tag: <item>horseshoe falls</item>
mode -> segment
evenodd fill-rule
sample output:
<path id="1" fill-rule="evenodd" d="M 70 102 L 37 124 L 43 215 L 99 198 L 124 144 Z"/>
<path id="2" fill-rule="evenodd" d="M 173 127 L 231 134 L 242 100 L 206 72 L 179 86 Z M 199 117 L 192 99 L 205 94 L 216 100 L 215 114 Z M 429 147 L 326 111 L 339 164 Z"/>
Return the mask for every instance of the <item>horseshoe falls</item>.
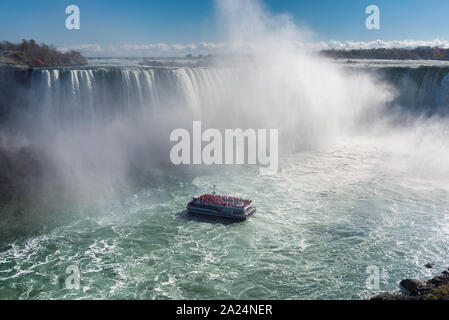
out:
<path id="1" fill-rule="evenodd" d="M 91 59 L 85 68 L 38 68 L 31 71 L 0 72 L 2 90 L 0 132 L 1 197 L 0 248 L 0 299 L 366 299 L 380 291 L 395 291 L 403 277 L 428 278 L 433 271 L 422 267 L 427 262 L 435 263 L 435 271 L 444 268 L 449 258 L 449 127 L 449 66 L 443 62 L 333 61 L 290 55 L 203 67 L 143 67 L 138 59 Z M 191 130 L 194 119 L 202 121 L 203 128 L 279 129 L 279 172 L 274 175 L 260 175 L 258 165 L 173 165 L 170 161 L 170 133 L 177 128 Z M 258 213 L 243 224 L 191 216 L 184 211 L 193 196 L 211 191 L 214 184 L 218 192 L 253 199 Z M 79 271 L 80 288 L 67 288 L 66 282 L 74 265 Z M 380 271 L 379 289 L 367 286 L 367 280 L 373 267 Z"/>

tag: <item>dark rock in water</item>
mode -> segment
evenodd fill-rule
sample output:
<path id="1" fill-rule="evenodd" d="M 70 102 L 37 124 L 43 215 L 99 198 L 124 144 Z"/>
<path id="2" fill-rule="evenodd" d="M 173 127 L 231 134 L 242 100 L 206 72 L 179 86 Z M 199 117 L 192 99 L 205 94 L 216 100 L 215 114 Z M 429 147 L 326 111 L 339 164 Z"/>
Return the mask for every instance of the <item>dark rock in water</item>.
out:
<path id="1" fill-rule="evenodd" d="M 415 295 L 424 290 L 425 289 L 426 289 L 427 284 L 424 282 L 420 280 L 414 279 L 405 279 L 401 281 L 399 285 L 404 289 L 410 293 L 411 295 Z"/>
<path id="2" fill-rule="evenodd" d="M 443 272 L 441 276 L 438 276 L 433 278 L 426 282 L 430 285 L 437 286 L 441 284 L 448 283 L 449 281 L 449 273 L 447 273 Z"/>
<path id="3" fill-rule="evenodd" d="M 434 265 L 432 263 L 428 263 L 424 266 L 429 269 L 433 268 Z"/>
<path id="4" fill-rule="evenodd" d="M 371 300 L 392 300 L 394 299 L 393 295 L 387 292 L 384 292 L 380 293 L 372 297 Z"/>
<path id="5" fill-rule="evenodd" d="M 372 297 L 371 300 L 449 300 L 449 273 L 446 269 L 442 274 L 431 279 L 425 282 L 417 279 L 405 279 L 400 282 L 401 292 L 396 292 L 392 293 L 384 292 Z"/>

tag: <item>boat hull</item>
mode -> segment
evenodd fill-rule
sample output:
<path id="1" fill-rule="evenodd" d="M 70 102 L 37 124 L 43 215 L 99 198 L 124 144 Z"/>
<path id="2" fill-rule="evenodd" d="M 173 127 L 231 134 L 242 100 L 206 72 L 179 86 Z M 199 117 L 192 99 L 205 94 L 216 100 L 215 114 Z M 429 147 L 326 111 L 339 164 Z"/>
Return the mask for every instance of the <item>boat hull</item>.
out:
<path id="1" fill-rule="evenodd" d="M 193 206 L 187 206 L 186 208 L 189 213 L 192 213 L 204 215 L 217 217 L 235 220 L 242 221 L 243 221 L 247 220 L 250 216 L 254 215 L 256 211 L 255 208 L 252 211 L 245 215 L 246 214 L 236 214 L 220 212 L 215 211 L 210 209 L 197 207 Z"/>

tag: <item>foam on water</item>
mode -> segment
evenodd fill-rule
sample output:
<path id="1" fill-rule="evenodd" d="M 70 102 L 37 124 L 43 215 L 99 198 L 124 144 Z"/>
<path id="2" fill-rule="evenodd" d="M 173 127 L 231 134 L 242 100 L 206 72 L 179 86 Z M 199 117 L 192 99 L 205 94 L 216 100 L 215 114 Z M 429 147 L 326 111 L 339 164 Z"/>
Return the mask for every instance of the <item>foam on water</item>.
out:
<path id="1" fill-rule="evenodd" d="M 83 68 L 39 69 L 33 71 L 26 96 L 29 103 L 19 107 L 11 106 L 20 121 L 9 125 L 23 131 L 18 149 L 32 145 L 45 160 L 42 170 L 51 177 L 35 187 L 50 187 L 51 196 L 60 199 L 60 190 L 68 190 L 70 201 L 50 210 L 33 206 L 16 215 L 29 215 L 28 223 L 14 216 L 1 228 L 15 231 L 0 239 L 0 298 L 148 298 L 331 299 L 367 297 L 374 293 L 366 288 L 366 267 L 375 265 L 381 270 L 381 290 L 394 290 L 398 281 L 405 277 L 423 277 L 431 274 L 421 266 L 432 260 L 437 271 L 445 267 L 449 257 L 448 221 L 449 217 L 449 145 L 446 141 L 449 126 L 444 113 L 436 118 L 432 109 L 447 110 L 449 98 L 446 94 L 448 82 L 446 66 L 408 67 L 400 66 L 349 68 L 298 52 L 291 44 L 301 38 L 291 20 L 284 16 L 272 16 L 251 0 L 239 1 L 227 0 L 219 2 L 230 39 L 250 44 L 251 59 L 235 66 L 200 68 L 147 68 L 128 60 L 113 66 L 90 66 Z M 257 166 L 228 166 L 208 168 L 174 167 L 169 164 L 169 134 L 173 128 L 190 128 L 193 120 L 200 120 L 208 128 L 279 128 L 281 173 L 273 176 L 259 176 Z M 227 223 L 185 215 L 184 208 L 193 195 L 211 191 L 213 183 L 219 186 L 218 192 L 253 199 L 258 209 L 256 216 L 244 223 Z M 65 287 L 66 267 L 77 265 L 81 273 L 81 290 L 70 290 Z"/>
<path id="2" fill-rule="evenodd" d="M 237 298 L 242 299 L 325 299 L 364 298 L 374 293 L 366 288 L 366 267 L 374 265 L 381 269 L 381 290 L 395 290 L 397 282 L 406 276 L 424 277 L 430 274 L 422 265 L 432 260 L 438 269 L 444 267 L 449 257 L 448 216 L 448 190 L 442 188 L 438 177 L 423 179 L 404 168 L 391 165 L 394 154 L 384 151 L 383 141 L 362 140 L 349 141 L 320 152 L 304 152 L 284 158 L 282 172 L 279 176 L 259 176 L 256 168 L 243 167 L 180 180 L 146 189 L 128 198 L 126 202 L 103 213 L 96 212 L 89 217 L 35 236 L 19 239 L 2 247 L 0 254 L 1 298 L 122 298 L 151 299 L 160 298 L 183 299 Z M 209 190 L 213 184 L 218 184 L 220 192 L 252 197 L 258 208 L 257 215 L 245 223 L 228 223 L 186 215 L 183 209 L 190 196 Z M 81 274 L 81 290 L 65 290 L 66 267 L 73 264 L 79 266 Z"/>

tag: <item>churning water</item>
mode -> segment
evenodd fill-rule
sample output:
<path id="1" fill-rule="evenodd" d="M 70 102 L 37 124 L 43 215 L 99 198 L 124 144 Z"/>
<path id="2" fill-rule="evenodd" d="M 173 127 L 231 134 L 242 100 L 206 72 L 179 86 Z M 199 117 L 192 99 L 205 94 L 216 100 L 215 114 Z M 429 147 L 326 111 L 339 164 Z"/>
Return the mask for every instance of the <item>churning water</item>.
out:
<path id="1" fill-rule="evenodd" d="M 44 228 L 32 234 L 25 234 L 2 244 L 0 254 L 1 298 L 114 298 L 151 299 L 155 298 L 196 299 L 227 298 L 250 299 L 322 299 L 365 298 L 376 292 L 366 288 L 367 266 L 378 266 L 381 272 L 380 290 L 395 290 L 397 282 L 406 276 L 426 276 L 423 265 L 430 260 L 442 268 L 448 260 L 449 214 L 447 180 L 436 177 L 421 177 L 390 162 L 392 154 L 383 150 L 382 146 L 359 140 L 345 142 L 325 151 L 299 153 L 282 159 L 282 172 L 275 176 L 259 176 L 257 168 L 239 168 L 193 177 L 171 178 L 166 182 L 146 188 L 130 196 L 121 203 L 89 213 L 86 217 L 50 229 Z M 245 223 L 232 223 L 186 215 L 183 209 L 190 197 L 210 189 L 216 183 L 221 192 L 249 196 L 258 206 L 258 214 Z M 66 268 L 71 265 L 77 265 L 81 273 L 80 290 L 65 288 Z M 411 160 L 404 156 L 403 162 Z"/>
<path id="2" fill-rule="evenodd" d="M 436 273 L 446 267 L 449 260 L 449 120 L 449 68 L 445 63 L 376 61 L 334 63 L 297 52 L 293 44 L 301 39 L 301 33 L 286 16 L 273 17 L 254 1 L 218 1 L 219 15 L 230 43 L 247 45 L 250 55 L 208 67 L 151 68 L 131 59 L 95 59 L 85 68 L 35 69 L 27 80 L 16 87 L 10 72 L 0 83 L 9 85 L 1 99 L 0 155 L 21 161 L 9 161 L 0 178 L 15 182 L 15 191 L 28 190 L 24 196 L 2 204 L 0 211 L 0 298 L 43 299 L 63 298 L 210 299 L 364 299 L 381 290 L 394 290 L 403 277 L 427 277 L 431 272 L 422 266 L 428 262 L 434 262 Z M 169 160 L 171 131 L 176 128 L 190 129 L 194 120 L 201 120 L 205 128 L 279 129 L 280 173 L 261 177 L 257 166 L 173 166 Z M 192 196 L 209 191 L 215 183 L 219 192 L 253 199 L 258 213 L 245 223 L 232 223 L 187 215 L 183 209 Z M 80 287 L 72 289 L 65 284 L 73 267 L 79 269 Z M 379 288 L 367 286 L 367 268 L 379 270 Z"/>
<path id="3" fill-rule="evenodd" d="M 348 299 L 366 298 L 380 290 L 395 290 L 401 278 L 431 276 L 422 266 L 431 260 L 439 272 L 449 260 L 449 192 L 447 126 L 444 113 L 449 105 L 447 90 L 449 72 L 446 66 L 380 65 L 312 67 L 292 59 L 288 65 L 259 65 L 230 68 L 152 68 L 133 66 L 90 66 L 84 69 L 34 70 L 29 87 L 30 102 L 21 119 L 29 143 L 40 147 L 51 161 L 46 169 L 54 173 L 51 180 L 75 198 L 47 209 L 38 202 L 21 208 L 21 215 L 2 222 L 0 244 L 0 298 L 45 299 L 61 298 L 204 299 Z M 174 167 L 169 165 L 169 131 L 176 127 L 189 128 L 193 119 L 200 119 L 211 128 L 280 128 L 280 173 L 272 176 L 261 176 L 256 166 Z M 235 223 L 187 215 L 183 209 L 191 197 L 211 190 L 215 183 L 220 193 L 248 197 L 256 203 L 258 213 L 246 223 Z M 80 286 L 79 290 L 66 288 L 67 266 L 79 267 Z M 379 267 L 381 287 L 372 289 L 366 286 L 369 266 Z M 116 193 L 118 188 L 131 186 L 125 193 Z"/>

